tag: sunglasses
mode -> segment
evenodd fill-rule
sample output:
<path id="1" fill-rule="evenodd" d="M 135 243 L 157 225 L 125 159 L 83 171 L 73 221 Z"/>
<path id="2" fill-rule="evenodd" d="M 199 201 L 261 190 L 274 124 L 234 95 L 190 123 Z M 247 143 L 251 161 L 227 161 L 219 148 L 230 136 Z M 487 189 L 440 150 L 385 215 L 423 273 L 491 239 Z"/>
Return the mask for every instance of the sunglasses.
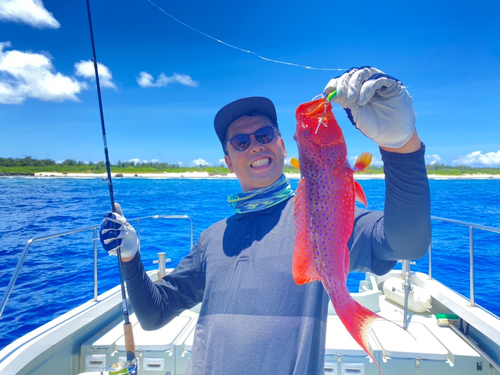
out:
<path id="1" fill-rule="evenodd" d="M 274 130 L 277 129 L 275 126 L 266 126 L 258 129 L 256 132 L 249 134 L 238 134 L 228 140 L 228 141 L 235 150 L 240 151 L 244 151 L 249 148 L 251 143 L 250 136 L 253 135 L 258 142 L 262 144 L 267 144 L 271 142 L 274 138 Z"/>

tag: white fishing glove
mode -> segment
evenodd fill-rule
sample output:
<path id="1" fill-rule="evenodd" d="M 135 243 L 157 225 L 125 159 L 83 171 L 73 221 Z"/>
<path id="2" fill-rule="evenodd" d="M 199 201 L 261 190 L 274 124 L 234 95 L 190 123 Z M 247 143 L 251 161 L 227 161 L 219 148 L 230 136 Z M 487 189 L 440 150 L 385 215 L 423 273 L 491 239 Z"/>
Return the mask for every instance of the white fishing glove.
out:
<path id="1" fill-rule="evenodd" d="M 392 77 L 373 67 L 361 67 L 359 68 L 352 68 L 339 77 L 330 80 L 324 90 L 327 95 L 337 89 L 333 101 L 341 105 L 346 112 L 350 121 L 364 134 L 376 142 L 379 146 L 395 148 L 403 146 L 409 139 L 414 131 L 416 119 L 411 97 L 399 79 Z"/>
<path id="2" fill-rule="evenodd" d="M 116 212 L 110 212 L 105 215 L 102 221 L 100 233 L 100 240 L 103 247 L 108 253 L 110 255 L 117 255 L 117 248 L 120 247 L 122 257 L 132 257 L 137 253 L 139 244 L 135 230 L 131 224 L 127 222 L 122 212 L 121 206 L 117 203 L 115 203 L 115 208 Z"/>

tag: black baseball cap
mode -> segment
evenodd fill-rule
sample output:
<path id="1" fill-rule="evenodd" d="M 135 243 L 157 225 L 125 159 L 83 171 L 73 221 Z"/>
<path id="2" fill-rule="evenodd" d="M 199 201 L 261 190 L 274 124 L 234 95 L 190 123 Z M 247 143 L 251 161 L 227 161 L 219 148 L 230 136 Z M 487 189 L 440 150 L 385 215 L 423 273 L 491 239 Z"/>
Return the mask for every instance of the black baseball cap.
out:
<path id="1" fill-rule="evenodd" d="M 224 144 L 228 127 L 237 119 L 245 115 L 250 116 L 265 116 L 269 118 L 277 128 L 277 118 L 275 106 L 270 99 L 263 97 L 247 97 L 232 102 L 226 105 L 218 111 L 214 119 L 214 127 L 223 148 L 224 152 L 226 152 L 225 144 Z"/>

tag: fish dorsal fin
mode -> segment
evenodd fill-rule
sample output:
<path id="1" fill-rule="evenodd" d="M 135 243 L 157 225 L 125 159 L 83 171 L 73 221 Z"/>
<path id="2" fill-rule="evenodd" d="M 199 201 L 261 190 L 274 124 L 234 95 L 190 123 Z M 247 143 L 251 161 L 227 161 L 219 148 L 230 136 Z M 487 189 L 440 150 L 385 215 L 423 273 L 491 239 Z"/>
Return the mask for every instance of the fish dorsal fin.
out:
<path id="1" fill-rule="evenodd" d="M 299 162 L 299 160 L 294 157 L 291 157 L 290 162 L 291 165 L 297 169 L 300 169 Z"/>
<path id="2" fill-rule="evenodd" d="M 317 268 L 312 255 L 310 235 L 310 221 L 308 207 L 306 183 L 306 179 L 304 178 L 299 181 L 294 204 L 294 215 L 295 241 L 292 267 L 293 277 L 296 283 L 300 285 L 316 280 L 320 279 L 317 273 Z"/>
<path id="3" fill-rule="evenodd" d="M 372 154 L 368 152 L 362 152 L 360 156 L 358 157 L 356 161 L 353 169 L 355 172 L 359 172 L 365 170 L 370 164 L 372 160 Z"/>
<path id="4" fill-rule="evenodd" d="M 363 204 L 368 208 L 367 200 L 366 196 L 362 187 L 358 182 L 354 180 L 355 197 L 357 201 L 361 202 Z"/>

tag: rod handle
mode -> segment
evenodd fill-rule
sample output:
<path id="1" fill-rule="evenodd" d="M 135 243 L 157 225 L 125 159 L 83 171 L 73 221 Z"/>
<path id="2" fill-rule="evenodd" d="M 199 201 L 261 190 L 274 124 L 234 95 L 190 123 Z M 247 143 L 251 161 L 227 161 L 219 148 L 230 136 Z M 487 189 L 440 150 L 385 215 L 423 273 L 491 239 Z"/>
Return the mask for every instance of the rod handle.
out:
<path id="1" fill-rule="evenodd" d="M 135 345 L 132 327 L 133 326 L 129 323 L 124 323 L 124 330 L 125 346 L 127 357 L 127 361 L 131 361 L 131 360 L 135 359 Z"/>

